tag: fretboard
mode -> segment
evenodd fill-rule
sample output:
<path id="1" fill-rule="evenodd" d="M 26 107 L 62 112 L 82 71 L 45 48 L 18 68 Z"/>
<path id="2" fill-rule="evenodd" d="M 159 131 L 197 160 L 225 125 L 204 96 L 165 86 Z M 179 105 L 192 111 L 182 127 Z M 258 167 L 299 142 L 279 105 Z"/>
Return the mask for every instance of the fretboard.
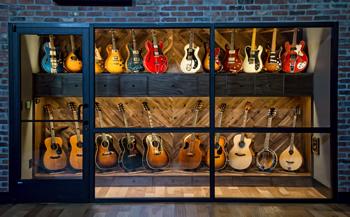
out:
<path id="1" fill-rule="evenodd" d="M 256 49 L 256 28 L 253 28 L 252 36 L 251 47 L 251 51 L 255 51 Z"/>
<path id="2" fill-rule="evenodd" d="M 273 34 L 271 48 L 271 52 L 275 52 L 276 51 L 276 47 L 277 33 L 277 28 L 274 28 L 273 30 Z"/>
<path id="3" fill-rule="evenodd" d="M 264 148 L 267 149 L 269 148 L 270 137 L 270 133 L 266 133 L 266 135 L 264 143 Z M 270 128 L 272 124 L 272 117 L 270 117 L 269 116 L 268 121 L 267 127 Z"/>

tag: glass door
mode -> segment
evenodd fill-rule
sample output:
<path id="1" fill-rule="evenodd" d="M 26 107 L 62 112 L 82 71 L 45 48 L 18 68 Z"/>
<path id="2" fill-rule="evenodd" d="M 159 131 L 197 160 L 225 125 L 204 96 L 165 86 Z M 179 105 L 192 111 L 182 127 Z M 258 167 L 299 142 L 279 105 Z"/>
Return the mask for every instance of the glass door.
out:
<path id="1" fill-rule="evenodd" d="M 88 97 L 84 97 L 89 89 L 85 78 L 88 72 L 88 29 L 80 28 L 31 28 L 25 26 L 12 29 L 13 62 L 12 89 L 13 93 L 12 110 L 14 119 L 12 129 L 12 137 L 13 141 L 11 166 L 14 171 L 12 183 L 13 189 L 23 200 L 37 198 L 37 200 L 53 201 L 66 200 L 76 200 L 83 201 L 89 198 L 88 183 L 87 142 L 89 125 L 87 112 Z"/>

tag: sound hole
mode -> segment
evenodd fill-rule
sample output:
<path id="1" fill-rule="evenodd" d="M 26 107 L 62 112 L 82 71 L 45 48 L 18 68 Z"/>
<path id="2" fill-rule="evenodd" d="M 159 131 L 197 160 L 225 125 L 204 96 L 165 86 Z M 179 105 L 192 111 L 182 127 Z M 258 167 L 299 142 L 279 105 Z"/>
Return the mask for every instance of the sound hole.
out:
<path id="1" fill-rule="evenodd" d="M 245 144 L 244 141 L 240 141 L 239 143 L 239 147 L 242 148 L 246 145 Z"/>
<path id="2" fill-rule="evenodd" d="M 78 142 L 77 145 L 78 148 L 82 148 L 82 142 Z"/>
<path id="3" fill-rule="evenodd" d="M 58 146 L 57 145 L 56 143 L 52 143 L 51 145 L 51 149 L 56 150 Z"/>
<path id="4" fill-rule="evenodd" d="M 159 143 L 156 141 L 152 141 L 152 146 L 156 148 L 159 148 Z"/>
<path id="5" fill-rule="evenodd" d="M 101 145 L 105 148 L 109 146 L 109 142 L 107 141 L 102 141 Z"/>
<path id="6" fill-rule="evenodd" d="M 293 150 L 289 150 L 289 154 L 292 155 L 293 155 L 294 151 Z"/>
<path id="7" fill-rule="evenodd" d="M 220 145 L 218 144 L 216 144 L 215 147 L 216 150 L 217 148 L 216 153 L 219 155 L 221 155 L 223 151 Z"/>

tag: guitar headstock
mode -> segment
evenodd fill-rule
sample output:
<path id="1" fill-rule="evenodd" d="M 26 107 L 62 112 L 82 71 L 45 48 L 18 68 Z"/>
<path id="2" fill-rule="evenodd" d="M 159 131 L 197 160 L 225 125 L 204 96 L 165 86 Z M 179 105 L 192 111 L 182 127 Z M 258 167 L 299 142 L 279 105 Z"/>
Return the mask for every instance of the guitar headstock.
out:
<path id="1" fill-rule="evenodd" d="M 101 112 L 102 111 L 99 103 L 97 102 L 95 102 L 95 109 L 96 111 Z"/>
<path id="2" fill-rule="evenodd" d="M 252 103 L 248 101 L 247 103 L 246 101 L 245 107 L 245 111 L 247 111 L 247 112 L 251 110 L 252 108 Z"/>
<path id="3" fill-rule="evenodd" d="M 50 104 L 46 104 L 45 106 L 44 104 L 44 110 L 48 115 L 50 120 L 51 119 L 52 121 L 53 117 L 52 106 Z"/>
<path id="4" fill-rule="evenodd" d="M 200 111 L 203 107 L 203 105 L 202 100 L 198 100 L 196 105 L 194 109 L 196 111 Z"/>
<path id="5" fill-rule="evenodd" d="M 269 109 L 268 114 L 268 118 L 274 118 L 277 114 L 277 109 L 273 107 Z"/>
<path id="6" fill-rule="evenodd" d="M 294 116 L 297 116 L 301 115 L 301 109 L 299 105 L 295 107 L 294 110 Z"/>
<path id="7" fill-rule="evenodd" d="M 150 109 L 147 102 L 143 102 L 143 104 L 142 102 L 144 110 L 148 112 L 149 110 L 150 112 Z"/>
<path id="8" fill-rule="evenodd" d="M 118 106 L 119 113 L 120 111 L 121 113 L 125 112 L 125 109 L 123 104 L 121 103 L 119 103 Z"/>
<path id="9" fill-rule="evenodd" d="M 219 108 L 221 110 L 219 111 L 223 113 L 225 110 L 227 106 L 227 104 L 226 103 L 222 103 Z"/>
<path id="10" fill-rule="evenodd" d="M 74 112 L 75 111 L 77 110 L 77 107 L 75 103 L 73 102 L 69 102 L 68 105 L 69 109 Z"/>

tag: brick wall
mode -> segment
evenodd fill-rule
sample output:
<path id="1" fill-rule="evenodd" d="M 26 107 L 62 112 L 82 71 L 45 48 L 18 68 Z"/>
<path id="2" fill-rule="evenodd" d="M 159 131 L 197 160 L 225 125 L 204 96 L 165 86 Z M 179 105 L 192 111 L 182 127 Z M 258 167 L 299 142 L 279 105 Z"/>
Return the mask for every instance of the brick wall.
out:
<path id="1" fill-rule="evenodd" d="M 340 21 L 339 44 L 339 79 L 338 83 L 339 109 L 339 150 L 338 154 L 339 162 L 339 192 L 350 192 L 350 135 L 349 131 L 350 121 L 350 73 L 350 0 L 134 0 L 134 7 L 73 7 L 57 6 L 50 0 L 0 0 L 0 126 L 0 191 L 7 191 L 8 160 L 7 156 L 8 148 L 8 53 L 7 22 L 14 22 L 226 22 L 289 21 Z"/>

